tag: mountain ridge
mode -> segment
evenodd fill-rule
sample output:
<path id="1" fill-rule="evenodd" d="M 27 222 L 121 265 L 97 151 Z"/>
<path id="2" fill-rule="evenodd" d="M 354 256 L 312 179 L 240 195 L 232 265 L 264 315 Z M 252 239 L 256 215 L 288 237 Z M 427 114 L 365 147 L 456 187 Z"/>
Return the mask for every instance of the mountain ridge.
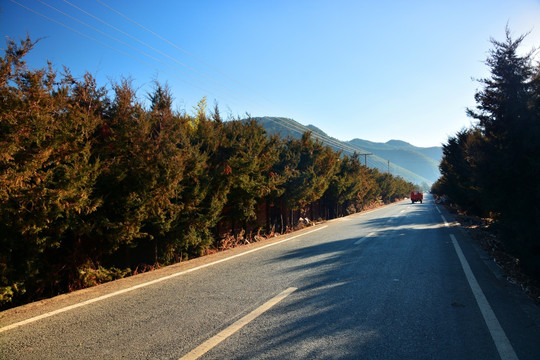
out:
<path id="1" fill-rule="evenodd" d="M 333 137 L 314 125 L 303 125 L 292 119 L 281 117 L 253 117 L 269 134 L 276 134 L 283 138 L 291 137 L 300 138 L 304 132 L 311 131 L 313 139 L 318 139 L 324 144 L 347 155 L 352 155 L 355 151 L 361 156 L 368 167 L 376 168 L 383 172 L 390 170 L 392 174 L 400 176 L 406 180 L 427 188 L 440 177 L 438 166 L 442 155 L 442 147 L 428 147 L 424 148 L 415 146 L 405 141 L 392 139 L 385 143 L 374 142 L 357 138 L 347 141 L 342 141 Z"/>

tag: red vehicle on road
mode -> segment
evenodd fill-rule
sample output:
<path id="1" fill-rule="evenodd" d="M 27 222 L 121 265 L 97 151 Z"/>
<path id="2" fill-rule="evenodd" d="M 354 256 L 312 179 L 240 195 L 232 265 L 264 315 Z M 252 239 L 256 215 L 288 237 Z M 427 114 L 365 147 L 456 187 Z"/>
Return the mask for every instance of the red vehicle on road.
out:
<path id="1" fill-rule="evenodd" d="M 413 204 L 418 201 L 421 203 L 422 203 L 423 199 L 423 193 L 418 191 L 414 191 L 412 192 L 410 197 Z"/>

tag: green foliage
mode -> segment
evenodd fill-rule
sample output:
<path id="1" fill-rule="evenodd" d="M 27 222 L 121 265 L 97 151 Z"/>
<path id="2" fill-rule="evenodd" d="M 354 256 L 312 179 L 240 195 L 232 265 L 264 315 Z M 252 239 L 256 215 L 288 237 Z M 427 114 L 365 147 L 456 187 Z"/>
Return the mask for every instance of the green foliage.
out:
<path id="1" fill-rule="evenodd" d="M 456 137 L 449 139 L 447 144 L 443 146 L 443 157 L 440 166 L 442 176 L 437 184 L 438 188 L 434 191 L 440 194 L 452 194 L 452 198 L 465 210 L 478 214 L 487 215 L 483 213 L 484 194 L 479 186 L 479 180 L 478 175 L 474 170 L 482 160 L 482 155 L 481 148 L 483 139 L 479 129 L 469 129 L 457 133 Z"/>
<path id="2" fill-rule="evenodd" d="M 506 244 L 520 259 L 525 269 L 540 279 L 540 238 L 537 233 L 540 228 L 540 184 L 537 177 L 540 172 L 540 107 L 539 64 L 533 65 L 533 53 L 519 55 L 518 50 L 525 36 L 513 40 L 507 28 L 505 41 L 501 42 L 492 40 L 493 47 L 486 62 L 491 71 L 491 77 L 479 81 L 484 86 L 475 95 L 476 109 L 469 109 L 468 114 L 479 122 L 474 128 L 460 132 L 444 146 L 444 156 L 440 167 L 442 176 L 434 186 L 432 191 L 442 194 L 447 194 L 462 209 L 482 216 L 491 215 L 496 219 Z"/>
<path id="3" fill-rule="evenodd" d="M 395 200 L 409 196 L 410 194 L 415 188 L 414 184 L 410 183 L 399 177 L 395 178 L 391 174 L 385 173 L 381 173 L 375 170 L 376 177 L 376 181 L 379 189 L 379 193 L 382 201 L 386 204 L 390 203 Z"/>
<path id="4" fill-rule="evenodd" d="M 362 166 L 357 155 L 346 157 L 312 139 L 309 131 L 298 140 L 268 136 L 263 128 L 252 120 L 222 121 L 217 104 L 211 114 L 208 110 L 205 97 L 195 106 L 193 115 L 175 113 L 172 109 L 172 95 L 167 86 L 156 83 L 148 98 L 148 109 L 139 101 L 128 78 L 112 84 L 112 98 L 88 73 L 78 80 L 66 68 L 60 77 L 49 63 L 44 69 L 29 69 L 23 59 L 34 45 L 29 38 L 17 44 L 10 40 L 0 63 L 0 225 L 0 307 L 8 307 L 126 276 L 132 273 L 131 269 L 150 268 L 201 255 L 211 246 L 218 243 L 220 234 L 229 231 L 236 235 L 266 226 L 267 232 L 278 227 L 280 232 L 296 225 L 294 214 L 310 211 L 310 217 L 328 218 L 358 210 L 381 197 L 386 201 L 405 196 L 413 184 Z"/>
<path id="5" fill-rule="evenodd" d="M 0 110 L 0 152 L 2 156 L 0 160 L 0 242 L 2 250 L 0 261 L 2 265 L 1 286 L 6 286 L 15 291 L 14 296 L 31 293 L 36 296 L 50 291 L 59 284 L 58 277 L 70 278 L 69 269 L 80 261 L 83 250 L 79 244 L 92 234 L 93 226 L 85 221 L 101 204 L 101 200 L 93 196 L 92 190 L 98 176 L 100 164 L 99 160 L 92 157 L 92 137 L 100 121 L 99 113 L 105 91 L 97 87 L 92 77 L 86 74 L 80 82 L 67 74 L 59 81 L 50 64 L 47 68 L 35 70 L 28 69 L 22 58 L 34 45 L 28 39 L 17 46 L 12 40 L 8 44 L 8 49 L 0 64 L 2 74 L 0 96 L 2 100 Z"/>
<path id="6" fill-rule="evenodd" d="M 227 212 L 230 219 L 233 224 L 237 222 L 243 223 L 256 219 L 256 206 L 280 184 L 279 178 L 272 176 L 272 169 L 279 159 L 279 149 L 275 146 L 278 141 L 276 137 L 269 138 L 261 127 L 254 121 L 249 119 L 245 121 L 228 121 L 223 127 L 225 144 L 223 149 L 226 155 L 226 161 L 225 170 L 230 188 L 227 199 Z"/>
<path id="7" fill-rule="evenodd" d="M 113 268 L 104 268 L 103 266 L 99 266 L 96 270 L 91 264 L 85 264 L 77 268 L 78 278 L 73 282 L 72 286 L 76 288 L 81 288 L 93 286 L 106 282 L 117 279 L 123 278 L 131 273 L 130 269 L 124 269 L 124 270 L 112 267 Z"/>
<path id="8" fill-rule="evenodd" d="M 327 199 L 330 202 L 331 210 L 335 216 L 339 216 L 360 210 L 370 203 L 376 200 L 377 188 L 376 180 L 371 176 L 372 172 L 367 167 L 362 165 L 358 154 L 354 152 L 353 156 L 345 156 L 340 159 L 339 165 L 339 169 L 333 177 L 328 189 L 326 193 Z"/>
<path id="9" fill-rule="evenodd" d="M 325 193 L 334 175 L 338 168 L 338 160 L 340 154 L 334 151 L 329 147 L 323 146 L 321 142 L 317 140 L 312 140 L 310 132 L 306 132 L 300 140 L 292 139 L 287 140 L 286 156 L 281 160 L 285 161 L 285 166 L 281 165 L 282 168 L 293 169 L 285 185 L 286 202 L 291 209 L 300 209 L 317 200 Z"/>

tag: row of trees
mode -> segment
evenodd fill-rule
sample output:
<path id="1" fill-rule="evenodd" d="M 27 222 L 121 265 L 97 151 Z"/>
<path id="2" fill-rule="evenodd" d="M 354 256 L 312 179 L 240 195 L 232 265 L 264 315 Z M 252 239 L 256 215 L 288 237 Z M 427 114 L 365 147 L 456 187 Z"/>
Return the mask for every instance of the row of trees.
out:
<path id="1" fill-rule="evenodd" d="M 520 260 L 526 271 L 540 279 L 540 65 L 534 62 L 534 51 L 521 56 L 518 50 L 525 36 L 513 39 L 507 28 L 505 42 L 492 40 L 493 47 L 486 62 L 491 71 L 491 77 L 480 80 L 482 87 L 475 95 L 476 109 L 469 109 L 467 114 L 478 122 L 471 128 L 460 131 L 443 146 L 443 157 L 440 167 L 442 177 L 433 185 L 433 191 L 439 194 L 446 194 L 462 209 L 473 214 L 494 218 L 507 246 Z"/>
<path id="2" fill-rule="evenodd" d="M 172 97 L 167 87 L 157 83 L 148 98 L 148 107 L 138 99 L 128 79 L 112 85 L 112 96 L 88 74 L 78 80 L 65 69 L 60 77 L 50 64 L 44 69 L 29 69 L 23 57 L 35 45 L 29 38 L 19 43 L 9 40 L 0 68 L 0 305 L 7 307 L 134 273 L 145 267 L 168 264 L 201 254 L 210 247 L 220 248 L 223 238 L 262 232 L 285 232 L 296 226 L 299 216 L 330 218 L 357 211 L 376 201 L 388 202 L 408 194 L 414 185 L 363 166 L 358 156 L 343 156 L 305 134 L 301 139 L 282 139 L 267 136 L 263 128 L 251 120 L 222 120 L 218 108 L 208 111 L 205 99 L 201 100 L 191 115 L 171 111 Z"/>

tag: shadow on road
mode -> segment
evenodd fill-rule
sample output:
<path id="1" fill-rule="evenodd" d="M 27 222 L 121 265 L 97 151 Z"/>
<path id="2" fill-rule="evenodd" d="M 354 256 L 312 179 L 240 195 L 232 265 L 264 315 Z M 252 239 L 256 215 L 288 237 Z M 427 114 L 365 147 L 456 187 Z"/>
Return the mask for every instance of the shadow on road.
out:
<path id="1" fill-rule="evenodd" d="M 375 358 L 387 359 L 450 358 L 486 358 L 485 349 L 462 343 L 463 333 L 486 332 L 481 326 L 473 325 L 465 330 L 460 324 L 468 324 L 469 312 L 473 307 L 467 292 L 451 283 L 445 284 L 443 280 L 462 276 L 453 259 L 444 255 L 451 243 L 440 231 L 440 223 L 435 216 L 426 216 L 429 208 L 420 206 L 412 210 L 403 206 L 407 211 L 406 216 L 386 217 L 365 221 L 359 226 L 376 230 L 373 237 L 344 236 L 331 241 L 311 244 L 289 252 L 274 260 L 276 264 L 295 261 L 288 271 L 298 274 L 297 291 L 281 306 L 273 310 L 281 321 L 267 323 L 257 338 L 249 341 L 257 341 L 257 352 L 248 349 L 240 358 L 294 358 L 327 359 Z M 357 241 L 364 238 L 362 242 L 356 245 Z"/>

